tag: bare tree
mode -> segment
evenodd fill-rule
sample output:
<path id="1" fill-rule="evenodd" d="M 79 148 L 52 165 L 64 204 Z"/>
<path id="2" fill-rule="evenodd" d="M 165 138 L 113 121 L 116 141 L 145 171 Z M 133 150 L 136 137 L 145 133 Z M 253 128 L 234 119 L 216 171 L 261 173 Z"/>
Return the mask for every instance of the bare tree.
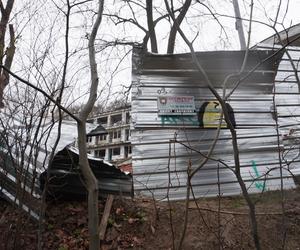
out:
<path id="1" fill-rule="evenodd" d="M 250 214 L 254 239 L 257 249 L 259 249 L 259 242 L 258 238 L 255 214 L 255 207 L 248 195 L 246 186 L 243 182 L 240 171 L 240 166 L 236 132 L 231 123 L 226 105 L 227 99 L 238 86 L 239 82 L 237 84 L 229 94 L 221 96 L 214 88 L 202 67 L 194 56 L 193 42 L 187 38 L 180 25 L 184 22 L 189 9 L 192 4 L 192 0 L 180 1 L 180 6 L 177 10 L 172 6 L 168 8 L 168 12 L 162 12 L 155 7 L 153 1 L 146 1 L 144 4 L 137 1 L 124 1 L 124 4 L 129 6 L 132 16 L 129 18 L 113 14 L 104 14 L 117 24 L 129 23 L 134 25 L 144 32 L 143 41 L 145 48 L 150 42 L 151 51 L 156 53 L 159 51 L 158 46 L 158 35 L 156 29 L 159 22 L 164 20 L 171 23 L 168 35 L 167 50 L 168 53 L 173 53 L 176 46 L 176 39 L 178 31 L 185 41 L 191 51 L 192 57 L 197 68 L 204 76 L 208 87 L 218 100 L 222 106 L 222 114 L 229 127 L 232 137 L 232 141 L 234 152 L 235 167 L 234 172 L 239 182 L 250 209 Z M 46 84 L 50 78 L 36 78 L 45 83 L 46 87 L 38 85 L 34 86 L 29 81 L 25 81 L 19 78 L 10 71 L 13 55 L 11 58 L 11 62 L 7 64 L 4 61 L 1 66 L 1 75 L 7 74 L 2 82 L 8 82 L 9 74 L 11 74 L 31 88 L 34 88 L 44 95 L 47 104 L 50 100 L 59 112 L 63 111 L 70 115 L 78 124 L 78 136 L 80 156 L 80 166 L 85 177 L 88 192 L 89 208 L 90 249 L 99 249 L 98 222 L 98 184 L 96 179 L 89 167 L 86 153 L 87 151 L 85 143 L 86 137 L 86 120 L 94 105 L 97 97 L 97 89 L 99 80 L 95 56 L 96 50 L 94 45 L 98 28 L 101 23 L 104 1 L 99 0 L 99 8 L 97 12 L 97 19 L 93 27 L 91 35 L 87 34 L 89 41 L 88 47 L 89 51 L 89 63 L 91 71 L 91 86 L 88 92 L 88 100 L 81 110 L 78 115 L 71 112 L 62 101 L 63 92 L 66 88 L 66 74 L 68 66 L 69 53 L 68 49 L 64 52 L 65 60 L 63 60 L 62 80 L 58 81 L 58 77 L 53 80 L 54 84 Z M 204 160 L 200 163 L 196 169 L 192 169 L 192 165 L 188 165 L 187 196 L 186 205 L 188 205 L 190 195 L 193 191 L 191 181 L 196 172 L 209 160 L 213 151 L 218 138 L 218 129 L 215 140 Z M 142 21 L 137 15 L 136 8 L 141 8 L 148 17 Z M 133 42 L 115 40 L 110 46 L 116 46 L 123 43 L 127 46 Z M 68 12 L 65 14 L 68 19 L 71 6 L 68 0 Z M 182 248 L 182 244 L 185 233 L 184 231 L 178 248 Z M 2 52 L 2 59 L 12 54 Z M 14 44 L 10 43 L 6 51 L 14 48 Z M 241 70 L 236 76 L 240 76 L 243 71 L 243 64 Z M 220 227 L 218 237 L 219 243 L 221 246 L 220 233 Z M 216 15 L 211 11 L 211 15 L 216 19 Z M 187 214 L 185 220 L 185 228 L 187 221 Z M 225 164 L 221 160 L 218 164 Z M 14 40 L 11 34 L 10 41 Z M 198 1 L 197 2 L 204 6 L 202 2 Z M 174 139 L 174 144 L 179 142 Z M 247 53 L 244 60 L 247 61 Z M 226 85 L 226 79 L 223 84 Z M 5 86 L 8 84 L 4 84 L 0 86 Z M 220 194 L 220 185 L 218 187 Z M 58 69 L 57 74 L 60 74 Z M 67 30 L 69 26 L 67 23 Z"/>
<path id="2" fill-rule="evenodd" d="M 98 182 L 90 168 L 87 156 L 86 137 L 86 121 L 90 112 L 91 112 L 95 103 L 97 97 L 97 93 L 98 83 L 99 79 L 97 71 L 97 65 L 95 57 L 95 45 L 94 47 L 95 40 L 102 18 L 104 0 L 99 0 L 99 4 L 97 18 L 94 24 L 89 40 L 89 56 L 91 76 L 91 83 L 88 102 L 82 107 L 82 109 L 79 114 L 79 120 L 77 121 L 78 127 L 78 137 L 79 159 L 79 164 L 83 174 L 86 181 L 87 188 L 88 192 L 88 221 L 90 242 L 89 249 L 94 250 L 99 249 L 100 243 L 99 233 L 98 226 L 99 221 L 98 214 Z"/>
<path id="3" fill-rule="evenodd" d="M 172 54 L 174 53 L 175 43 L 176 37 L 177 31 L 178 33 L 178 28 L 182 22 L 187 13 L 192 1 L 190 0 L 186 0 L 183 5 L 180 11 L 180 12 L 176 18 L 175 21 L 172 26 L 170 31 L 168 43 L 167 53 Z M 174 15 L 174 9 L 172 5 L 171 12 L 172 10 L 172 15 Z"/>
<path id="4" fill-rule="evenodd" d="M 8 0 L 6 6 L 4 7 L 2 0 L 0 2 L 1 17 L 0 26 L 0 64 L 5 66 L 6 68 L 10 69 L 11 67 L 15 52 L 15 37 L 14 28 L 12 24 L 8 24 L 11 12 L 14 4 L 14 0 Z M 3 94 L 4 88 L 8 85 L 9 81 L 9 74 L 5 71 L 0 70 L 0 107 L 1 109 L 4 105 L 2 100 L 3 98 Z M 10 41 L 8 46 L 5 46 L 5 37 L 7 28 L 8 26 L 9 30 Z"/>
<path id="5" fill-rule="evenodd" d="M 134 1 L 125 1 L 124 4 L 128 6 L 132 17 L 124 17 L 120 15 L 114 13 L 114 14 L 105 13 L 104 15 L 110 18 L 116 25 L 123 24 L 131 24 L 142 30 L 145 34 L 143 38 L 143 46 L 147 51 L 147 45 L 150 40 L 151 52 L 155 53 L 159 52 L 158 44 L 158 40 L 155 28 L 161 21 L 165 20 L 169 21 L 170 17 L 170 13 L 163 13 L 154 6 L 154 1 L 147 0 L 145 5 L 142 3 Z M 180 25 L 185 18 L 192 1 L 190 0 L 185 0 L 181 7 L 177 8 L 172 8 L 173 15 L 179 13 L 176 19 Z M 175 44 L 177 32 L 177 27 L 172 24 L 168 36 L 168 40 L 167 53 L 174 53 Z M 147 27 L 143 26 L 142 23 L 144 16 L 137 16 L 138 10 L 141 9 L 146 15 L 147 23 Z M 160 15 L 154 19 L 154 13 Z"/>
<path id="6" fill-rule="evenodd" d="M 199 72 L 203 75 L 206 82 L 208 88 L 212 93 L 221 105 L 225 120 L 228 125 L 231 135 L 233 150 L 235 169 L 234 173 L 241 188 L 244 197 L 248 205 L 249 209 L 249 217 L 251 222 L 252 232 L 253 237 L 256 249 L 261 249 L 260 245 L 255 212 L 255 206 L 250 197 L 246 186 L 243 180 L 241 175 L 239 154 L 239 150 L 237 140 L 237 136 L 236 131 L 230 119 L 230 117 L 226 102 L 218 93 L 213 86 L 213 85 L 200 62 L 198 60 L 195 53 L 192 42 L 189 41 L 184 32 L 180 28 L 178 23 L 171 11 L 169 4 L 167 0 L 165 0 L 165 4 L 168 11 L 181 36 L 189 48 L 191 53 L 192 59 Z M 206 162 L 208 159 L 207 157 L 195 170 L 188 169 L 187 190 L 187 204 L 190 196 L 190 192 L 191 180 L 193 176 Z M 185 225 L 178 248 L 181 249 L 185 232 L 186 225 Z M 209 158 L 211 154 L 214 148 L 214 144 L 213 144 L 207 156 Z M 185 221 L 187 221 L 187 213 L 186 215 Z M 251 7 L 253 9 L 253 2 Z"/>
<path id="7" fill-rule="evenodd" d="M 78 116 L 76 116 L 63 106 L 61 100 L 62 92 L 65 88 L 65 83 L 67 68 L 67 64 L 69 56 L 68 51 L 68 32 L 66 33 L 66 49 L 62 83 L 59 87 L 60 91 L 57 99 L 55 99 L 54 95 L 48 93 L 38 86 L 34 85 L 13 73 L 7 65 L 1 65 L 1 70 L 8 75 L 12 75 L 17 79 L 42 94 L 46 99 L 50 101 L 58 108 L 60 116 L 61 118 L 61 111 L 66 113 L 78 123 L 78 136 L 79 158 L 79 165 L 83 174 L 88 192 L 88 211 L 89 223 L 90 249 L 99 249 L 100 243 L 98 227 L 99 220 L 98 217 L 98 182 L 90 168 L 87 156 L 86 141 L 86 120 L 93 107 L 97 97 L 97 93 L 99 77 L 98 78 L 97 67 L 95 56 L 95 40 L 102 18 L 102 16 L 104 1 L 99 0 L 98 5 L 97 17 L 91 33 L 88 46 L 91 75 L 91 82 L 89 98 L 86 104 L 82 108 Z M 68 7 L 67 17 L 69 17 L 71 8 L 78 4 L 71 5 L 67 0 Z M 68 31 L 69 25 L 68 18 L 66 23 L 67 31 Z M 57 140 L 59 140 L 58 136 Z"/>

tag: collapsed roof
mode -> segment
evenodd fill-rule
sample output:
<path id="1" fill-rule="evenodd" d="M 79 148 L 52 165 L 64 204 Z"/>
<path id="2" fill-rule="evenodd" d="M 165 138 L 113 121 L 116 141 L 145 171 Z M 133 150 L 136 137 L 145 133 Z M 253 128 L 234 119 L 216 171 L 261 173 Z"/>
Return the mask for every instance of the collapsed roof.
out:
<path id="1" fill-rule="evenodd" d="M 79 152 L 75 147 L 77 126 L 75 122 L 71 121 L 65 121 L 53 120 L 41 117 L 26 117 L 11 115 L 1 111 L 0 118 L 1 123 L 0 164 L 0 191 L 4 197 L 16 204 L 31 214 L 34 218 L 38 218 L 39 200 L 47 178 L 49 178 L 49 190 L 54 197 L 67 195 L 78 196 L 86 194 L 82 175 L 78 166 Z M 105 195 L 109 193 L 127 195 L 131 195 L 131 176 L 122 172 L 113 165 L 101 159 L 88 155 L 89 162 L 94 173 L 99 182 L 100 195 Z M 87 124 L 87 128 L 88 132 L 94 129 L 97 125 Z M 50 163 L 52 152 L 53 154 L 53 159 Z"/>

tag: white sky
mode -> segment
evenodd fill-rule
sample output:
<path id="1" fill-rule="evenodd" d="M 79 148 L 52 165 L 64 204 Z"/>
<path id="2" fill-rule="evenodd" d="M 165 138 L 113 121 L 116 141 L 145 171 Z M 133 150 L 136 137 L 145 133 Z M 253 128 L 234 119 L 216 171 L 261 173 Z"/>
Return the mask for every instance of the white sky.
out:
<path id="1" fill-rule="evenodd" d="M 15 1 L 15 12 L 19 13 L 11 19 L 20 35 L 17 41 L 17 50 L 14 63 L 14 70 L 21 75 L 35 84 L 39 84 L 45 88 L 45 83 L 50 88 L 56 88 L 60 85 L 64 55 L 64 33 L 65 17 L 62 12 L 58 10 L 57 6 L 65 10 L 64 0 L 41 0 L 35 1 L 31 0 L 23 1 Z M 206 8 L 197 4 L 195 0 L 185 20 L 181 27 L 192 40 L 198 34 L 194 44 L 196 51 L 219 50 L 234 50 L 239 49 L 239 41 L 235 26 L 233 6 L 231 0 L 203 0 L 202 2 L 209 6 L 227 33 L 222 32 L 220 26 L 212 17 Z M 65 102 L 69 103 L 80 96 L 86 96 L 89 83 L 88 54 L 86 49 L 87 43 L 86 37 L 90 30 L 93 20 L 91 10 L 96 10 L 96 0 L 81 7 L 72 9 L 70 36 L 70 52 L 74 54 L 70 59 L 67 78 L 69 87 L 64 98 Z M 130 85 L 131 79 L 131 54 L 125 55 L 129 52 L 130 47 L 117 46 L 119 47 L 109 47 L 97 56 L 99 65 L 100 83 L 100 90 L 105 89 L 100 99 L 109 102 L 117 97 L 111 93 L 122 90 L 120 85 Z M 109 41 L 120 39 L 128 41 L 142 41 L 144 33 L 134 25 L 115 25 L 104 16 L 98 38 Z M 275 25 L 279 31 L 292 25 L 300 23 L 300 0 L 282 0 L 278 21 L 284 25 Z M 253 19 L 262 22 L 272 25 L 275 18 L 280 0 L 254 0 Z M 126 18 L 132 18 L 129 7 L 119 0 L 110 1 L 105 0 L 105 13 L 118 14 Z M 251 46 L 273 34 L 273 30 L 265 25 L 253 22 L 251 34 Z M 168 21 L 163 21 L 155 28 L 159 41 L 159 53 L 165 53 L 167 45 L 167 37 L 169 29 Z M 242 17 L 248 19 L 250 11 L 250 0 L 239 0 Z M 189 52 L 178 33 L 175 52 Z M 143 9 L 137 9 L 135 16 L 141 25 L 146 26 L 146 17 Z M 160 13 L 166 13 L 163 0 L 155 0 L 154 5 Z M 248 23 L 243 22 L 246 37 L 248 30 Z M 108 85 L 112 86 L 111 91 L 108 91 Z M 161 14 L 155 13 L 155 18 Z M 99 42 L 96 46 L 99 50 Z M 78 100 L 83 101 L 85 97 Z M 78 0 L 70 2 L 80 2 Z"/>

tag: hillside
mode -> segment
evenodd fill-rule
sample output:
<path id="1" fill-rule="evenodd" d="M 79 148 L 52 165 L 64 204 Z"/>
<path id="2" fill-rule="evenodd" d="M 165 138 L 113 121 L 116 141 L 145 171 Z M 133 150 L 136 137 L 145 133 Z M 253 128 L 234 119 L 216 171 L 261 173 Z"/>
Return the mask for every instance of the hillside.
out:
<path id="1" fill-rule="evenodd" d="M 172 230 L 176 244 L 179 239 L 179 233 L 183 226 L 184 202 L 171 202 L 169 207 L 168 202 L 154 202 L 148 199 L 129 199 L 115 198 L 108 222 L 108 226 L 105 239 L 102 243 L 102 249 L 172 249 Z M 189 218 L 186 235 L 183 246 L 184 249 L 253 249 L 253 244 L 250 234 L 247 208 L 241 197 L 228 197 L 219 199 L 201 199 L 197 201 L 200 211 L 197 207 L 195 202 L 191 202 L 189 207 Z M 281 192 L 268 192 L 261 195 L 252 196 L 256 203 L 261 242 L 263 249 L 281 249 L 283 233 L 286 232 L 285 249 L 299 249 L 300 243 L 300 189 L 285 191 L 285 214 L 284 221 L 282 215 Z M 86 205 L 84 201 L 59 201 L 49 203 L 47 209 L 47 217 L 43 234 L 43 249 L 57 249 L 61 250 L 74 249 L 87 249 L 87 226 Z M 1 199 L 0 204 L 0 249 L 36 249 L 38 225 L 6 202 Z M 105 200 L 99 202 L 100 211 L 103 211 Z M 170 223 L 170 214 L 172 218 L 172 223 Z"/>

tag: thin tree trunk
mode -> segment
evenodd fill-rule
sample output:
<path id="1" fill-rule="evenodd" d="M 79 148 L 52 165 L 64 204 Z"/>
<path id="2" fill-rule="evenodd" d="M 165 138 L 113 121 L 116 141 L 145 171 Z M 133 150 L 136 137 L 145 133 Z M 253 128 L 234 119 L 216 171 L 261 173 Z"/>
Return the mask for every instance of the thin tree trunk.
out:
<path id="1" fill-rule="evenodd" d="M 78 129 L 78 138 L 79 160 L 79 165 L 84 177 L 87 191 L 88 191 L 88 219 L 89 241 L 89 249 L 94 250 L 99 249 L 100 244 L 100 240 L 98 232 L 98 224 L 99 220 L 98 213 L 98 182 L 89 165 L 87 156 L 86 141 L 86 121 L 82 121 L 78 123 L 77 127 Z"/>
<path id="2" fill-rule="evenodd" d="M 174 21 L 174 23 L 170 31 L 168 43 L 167 53 L 172 54 L 174 53 L 174 49 L 175 45 L 176 35 L 178 30 L 177 25 L 177 23 L 179 27 L 181 23 L 186 15 L 187 12 L 190 6 L 191 2 L 191 0 L 186 0 L 182 8 L 182 9 L 176 19 L 176 25 Z"/>
<path id="3" fill-rule="evenodd" d="M 85 105 L 83 105 L 82 109 L 79 114 L 79 120 L 77 124 L 78 128 L 78 138 L 79 160 L 79 165 L 84 177 L 86 183 L 86 187 L 88 192 L 88 218 L 89 240 L 89 250 L 95 250 L 99 249 L 100 245 L 100 240 L 98 226 L 99 221 L 98 210 L 98 182 L 91 169 L 89 163 L 87 155 L 86 138 L 86 120 L 94 105 L 96 100 L 97 95 L 98 83 L 98 77 L 97 66 L 95 56 L 95 47 L 94 45 L 96 36 L 101 23 L 103 10 L 104 0 L 99 0 L 99 4 L 97 18 L 92 29 L 88 45 L 89 45 L 89 56 L 91 76 L 91 83 L 89 99 Z"/>
<path id="4" fill-rule="evenodd" d="M 151 45 L 151 52 L 156 53 L 158 52 L 157 41 L 154 24 L 153 19 L 153 14 L 152 10 L 153 8 L 152 4 L 152 0 L 147 0 L 146 3 L 147 21 L 148 26 L 149 34 Z"/>
<path id="5" fill-rule="evenodd" d="M 259 239 L 256 216 L 255 215 L 255 206 L 252 201 L 249 195 L 248 191 L 244 182 L 241 175 L 240 170 L 239 148 L 238 147 L 236 131 L 230 119 L 229 112 L 227 108 L 225 100 L 222 98 L 213 86 L 208 76 L 200 63 L 197 58 L 192 44 L 187 38 L 184 33 L 181 29 L 169 7 L 167 0 L 164 0 L 167 9 L 177 28 L 177 30 L 189 48 L 191 53 L 192 59 L 199 72 L 203 75 L 208 88 L 219 102 L 222 108 L 225 120 L 231 133 L 233 149 L 235 168 L 235 174 L 242 191 L 244 198 L 246 201 L 249 208 L 249 217 L 251 221 L 251 229 L 254 242 L 257 250 L 261 249 Z"/>
<path id="6" fill-rule="evenodd" d="M 11 67 L 15 52 L 15 38 L 14 29 L 12 24 L 8 25 L 9 18 L 14 4 L 14 0 L 8 0 L 5 8 L 3 5 L 2 0 L 0 0 L 0 9 L 1 13 L 0 28 L 0 64 L 5 66 L 6 68 L 10 69 Z M 8 72 L 4 71 L 5 70 L 0 69 L 0 108 L 4 108 L 3 100 L 3 96 L 4 88 L 8 85 L 9 81 L 9 76 Z M 5 36 L 7 28 L 7 26 L 9 27 L 9 31 L 10 39 L 9 46 L 8 46 L 5 51 Z"/>

